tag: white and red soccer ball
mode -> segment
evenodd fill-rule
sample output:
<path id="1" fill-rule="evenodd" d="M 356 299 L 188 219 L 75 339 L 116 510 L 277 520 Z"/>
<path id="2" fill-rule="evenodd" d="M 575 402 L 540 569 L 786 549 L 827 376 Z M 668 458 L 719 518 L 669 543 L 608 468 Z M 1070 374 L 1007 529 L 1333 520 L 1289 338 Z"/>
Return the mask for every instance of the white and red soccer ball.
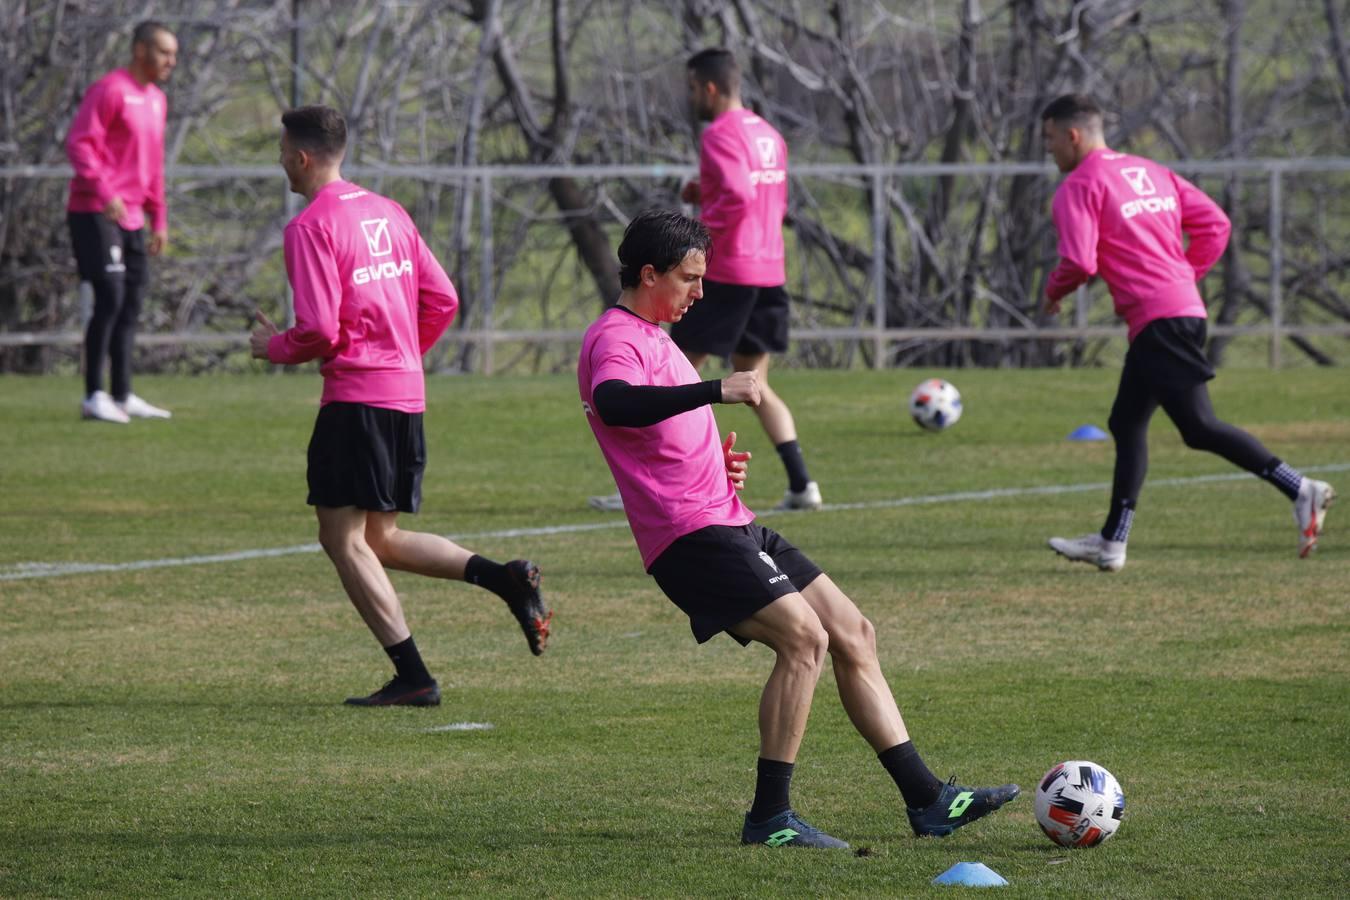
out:
<path id="1" fill-rule="evenodd" d="M 1093 847 L 1110 838 L 1119 829 L 1126 803 L 1120 785 L 1111 773 L 1101 766 L 1089 761 L 1073 760 L 1055 765 L 1039 783 L 1035 796 L 1035 816 L 1044 833 L 1057 844 L 1069 848 Z"/>
<path id="2" fill-rule="evenodd" d="M 935 378 L 923 381 L 912 391 L 909 402 L 909 412 L 916 423 L 925 430 L 940 431 L 950 427 L 960 419 L 962 412 L 962 402 L 960 393 L 953 385 L 944 380 Z"/>

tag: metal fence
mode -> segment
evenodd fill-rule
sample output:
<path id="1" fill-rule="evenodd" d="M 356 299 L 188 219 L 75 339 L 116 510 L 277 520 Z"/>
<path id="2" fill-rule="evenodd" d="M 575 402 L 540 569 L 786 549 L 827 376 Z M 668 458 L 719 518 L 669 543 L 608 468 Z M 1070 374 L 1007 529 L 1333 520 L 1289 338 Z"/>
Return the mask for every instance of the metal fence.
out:
<path id="1" fill-rule="evenodd" d="M 945 327 L 888 327 L 887 258 L 887 235 L 913 228 L 913 222 L 894 220 L 893 192 L 945 177 L 987 179 L 1039 176 L 1052 185 L 1059 174 L 1045 164 L 992 163 L 988 164 L 796 165 L 791 172 L 794 185 L 847 184 L 851 192 L 870 198 L 870 267 L 861 286 L 842 285 L 839 322 L 822 315 L 806 320 L 794 312 L 793 343 L 841 342 L 855 348 L 868 345 L 871 366 L 884 368 L 893 357 L 886 351 L 897 343 L 957 341 L 1081 341 L 1123 337 L 1125 330 L 1111 319 L 1092 321 L 1089 294 L 1081 289 L 1068 323 L 1044 327 L 1022 314 L 1016 324 Z M 691 166 L 482 166 L 476 167 L 351 165 L 344 174 L 379 191 L 384 181 L 423 186 L 423 190 L 448 189 L 477 207 L 477 220 L 473 230 L 473 276 L 460 269 L 460 286 L 469 315 L 444 337 L 445 347 L 474 347 L 472 368 L 489 373 L 499 369 L 498 351 L 503 345 L 568 347 L 579 343 L 585 324 L 599 309 L 593 299 L 566 316 L 544 316 L 537 327 L 517 327 L 511 303 L 498 299 L 513 292 L 505 282 L 519 277 L 499 265 L 504 250 L 518 249 L 499 221 L 511 203 L 509 186 L 541 185 L 549 178 L 568 177 L 594 186 L 612 182 L 654 184 L 681 180 L 696 173 Z M 1268 363 L 1280 367 L 1288 338 L 1350 338 L 1350 322 L 1325 315 L 1322 321 L 1289 320 L 1284 288 L 1284 265 L 1290 251 L 1285 236 L 1291 210 L 1286 198 L 1290 179 L 1312 179 L 1309 197 L 1339 197 L 1338 177 L 1350 173 L 1350 158 L 1183 161 L 1172 165 L 1189 178 L 1234 178 L 1265 193 L 1265 221 L 1258 224 L 1268 235 L 1264 274 L 1268 285 L 1264 320 L 1211 326 L 1213 336 L 1256 336 L 1268 342 Z M 190 181 L 275 183 L 278 208 L 285 190 L 276 166 L 175 166 L 166 173 L 171 186 Z M 137 336 L 141 345 L 244 347 L 247 331 L 198 329 L 145 332 Z M 69 347 L 81 344 L 82 333 L 71 329 L 0 333 L 0 347 L 36 346 Z M 65 166 L 0 166 L 0 180 L 65 180 L 71 175 Z M 614 223 L 622 223 L 622 212 L 610 204 Z M 826 363 L 854 359 L 848 354 L 829 358 Z M 1326 215 L 1299 208 L 1296 216 Z"/>

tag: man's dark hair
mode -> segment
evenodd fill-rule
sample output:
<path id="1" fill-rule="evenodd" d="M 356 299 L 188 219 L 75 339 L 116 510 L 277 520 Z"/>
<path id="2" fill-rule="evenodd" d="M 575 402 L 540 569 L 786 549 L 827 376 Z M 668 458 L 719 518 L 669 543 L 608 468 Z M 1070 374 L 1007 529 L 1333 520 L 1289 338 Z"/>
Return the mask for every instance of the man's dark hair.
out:
<path id="1" fill-rule="evenodd" d="M 692 72 L 697 82 L 701 84 L 713 83 L 723 95 L 729 95 L 738 92 L 740 83 L 740 70 L 733 53 L 728 49 L 717 47 L 703 50 L 691 56 L 687 62 L 687 69 Z"/>
<path id="2" fill-rule="evenodd" d="M 641 272 L 645 265 L 651 265 L 657 273 L 666 273 L 679 264 L 691 251 L 701 251 L 706 257 L 711 254 L 712 240 L 708 229 L 699 221 L 675 212 L 658 209 L 648 209 L 638 214 L 627 227 L 618 250 L 620 266 L 620 280 L 622 288 L 633 288 L 639 285 Z"/>
<path id="3" fill-rule="evenodd" d="M 1100 122 L 1103 117 L 1103 111 L 1091 97 L 1085 94 L 1067 94 L 1057 98 L 1045 107 L 1041 117 L 1042 121 L 1052 121 L 1061 126 L 1084 128 L 1093 120 Z"/>
<path id="4" fill-rule="evenodd" d="M 156 20 L 146 20 L 139 23 L 134 27 L 132 35 L 132 46 L 141 45 L 149 45 L 160 32 L 172 33 L 166 25 Z"/>
<path id="5" fill-rule="evenodd" d="M 283 113 L 282 122 L 292 146 L 328 160 L 340 157 L 345 150 L 347 137 L 347 125 L 341 113 L 330 107 L 319 105 L 292 108 Z"/>

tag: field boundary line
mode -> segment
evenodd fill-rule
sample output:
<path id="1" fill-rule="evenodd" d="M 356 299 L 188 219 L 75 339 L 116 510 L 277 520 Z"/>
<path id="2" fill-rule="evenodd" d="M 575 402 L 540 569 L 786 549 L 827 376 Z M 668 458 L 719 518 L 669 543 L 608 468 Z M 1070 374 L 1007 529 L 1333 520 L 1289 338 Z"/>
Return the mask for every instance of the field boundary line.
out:
<path id="1" fill-rule="evenodd" d="M 60 563 L 26 562 L 0 566 L 0 582 L 89 574 L 122 572 L 246 561 L 321 552 L 318 542 L 285 547 L 253 549 L 214 554 L 139 560 L 117 563 Z M 847 503 L 824 504 L 819 511 L 850 511 L 1003 499 L 1032 496 L 1062 495 L 1110 489 L 1110 482 L 1087 483 L 990 489 Z M 515 528 L 444 535 L 455 542 L 497 538 L 539 537 L 582 533 L 628 527 L 626 517 L 601 522 Z M 1256 478 L 1248 472 L 1229 472 L 1198 476 L 1152 479 L 1147 482 L 1151 487 L 1176 487 L 1247 480 Z M 1307 473 L 1320 473 L 1350 471 L 1350 462 L 1307 467 L 1299 471 Z M 760 518 L 782 515 L 785 511 L 771 509 L 755 513 Z"/>

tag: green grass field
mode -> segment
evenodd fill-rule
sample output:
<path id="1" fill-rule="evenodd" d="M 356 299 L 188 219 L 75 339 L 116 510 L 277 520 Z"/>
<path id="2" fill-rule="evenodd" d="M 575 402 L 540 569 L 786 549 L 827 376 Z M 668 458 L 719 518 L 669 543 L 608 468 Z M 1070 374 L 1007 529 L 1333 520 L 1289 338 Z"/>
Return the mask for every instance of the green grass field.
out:
<path id="1" fill-rule="evenodd" d="M 821 683 L 794 782 L 793 802 L 809 820 L 871 854 L 779 851 L 737 845 L 754 782 L 756 704 L 772 655 L 722 638 L 698 648 L 683 618 L 643 572 L 622 516 L 589 511 L 585 496 L 613 490 L 568 378 L 431 378 L 427 424 L 431 455 L 422 514 L 411 521 L 500 560 L 524 554 L 540 562 L 556 617 L 552 649 L 536 660 L 496 598 L 468 586 L 395 575 L 415 635 L 445 694 L 439 709 L 353 710 L 341 698 L 379 687 L 389 666 L 319 552 L 304 495 L 304 452 L 320 387 L 315 375 L 141 379 L 137 391 L 174 409 L 174 420 L 119 427 L 79 422 L 76 379 L 4 379 L 0 426 L 0 896 L 944 896 L 965 892 L 928 883 L 956 861 L 983 861 L 1012 882 L 1000 897 L 1346 897 L 1350 888 L 1350 509 L 1333 510 L 1321 550 L 1300 562 L 1288 502 L 1256 479 L 1207 479 L 1236 471 L 1218 458 L 1185 449 L 1164 416 L 1154 420 L 1152 466 L 1123 573 L 1108 575 L 1055 558 L 1043 540 L 1100 526 L 1112 448 L 1063 440 L 1080 423 L 1105 424 L 1116 372 L 951 372 L 966 399 L 965 419 L 944 435 L 920 434 L 901 409 L 910 387 L 928 372 L 791 372 L 774 379 L 795 410 L 808 460 L 829 504 L 865 505 L 765 518 L 824 567 L 877 624 L 883 662 L 917 746 L 935 771 L 973 785 L 1017 780 L 1025 795 L 1001 812 L 942 841 L 912 838 L 895 788 L 845 718 L 828 671 Z M 1231 371 L 1212 385 L 1217 410 L 1290 460 L 1350 490 L 1350 391 L 1341 370 Z M 1092 758 L 1120 778 L 1128 806 L 1119 835 L 1096 850 L 1064 852 L 1040 835 L 1031 808 L 1035 782 L 1055 761 Z M 720 407 L 717 419 L 755 453 L 747 502 L 766 510 L 782 495 L 782 468 L 748 409 Z M 1082 490 L 983 497 L 981 491 L 1084 485 Z M 119 564 L 106 571 L 58 575 L 77 564 Z M 461 722 L 492 723 L 491 731 L 437 730 Z M 234 553 L 234 560 L 180 564 L 186 558 Z"/>

